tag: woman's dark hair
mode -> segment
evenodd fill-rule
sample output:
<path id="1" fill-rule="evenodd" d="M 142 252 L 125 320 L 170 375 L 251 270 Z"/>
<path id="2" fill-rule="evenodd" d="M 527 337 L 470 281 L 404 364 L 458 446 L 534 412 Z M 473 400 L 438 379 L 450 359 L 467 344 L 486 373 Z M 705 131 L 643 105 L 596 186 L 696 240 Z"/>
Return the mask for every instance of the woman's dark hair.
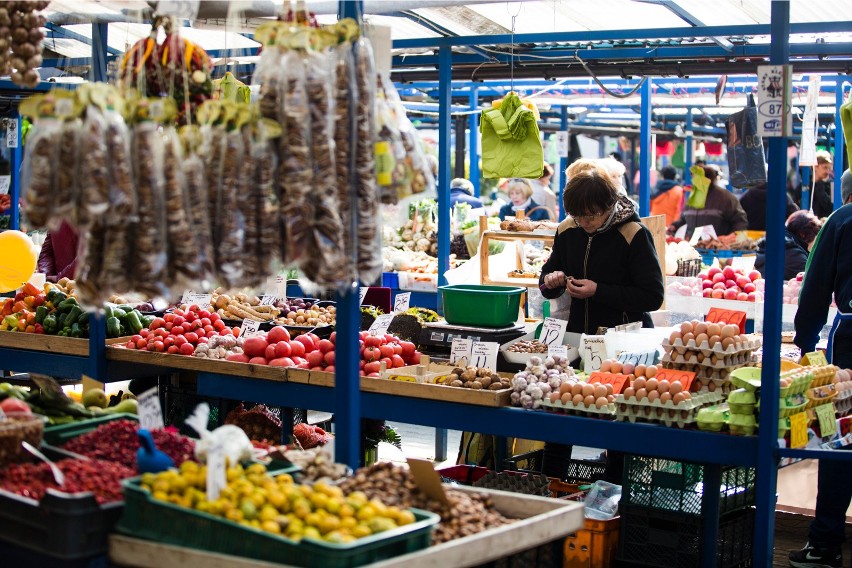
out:
<path id="1" fill-rule="evenodd" d="M 812 243 L 816 238 L 821 227 L 820 221 L 814 214 L 807 210 L 799 210 L 790 215 L 786 222 L 786 227 L 788 231 L 799 238 L 803 241 L 808 244 Z"/>
<path id="2" fill-rule="evenodd" d="M 578 172 L 568 181 L 563 192 L 563 203 L 565 211 L 573 217 L 604 213 L 616 203 L 618 197 L 618 190 L 606 171 L 598 167 L 594 167 Z"/>
<path id="3" fill-rule="evenodd" d="M 701 165 L 702 169 L 704 170 L 705 176 L 710 182 L 710 188 L 714 188 L 719 189 L 718 181 L 720 173 L 717 167 L 708 165 Z"/>

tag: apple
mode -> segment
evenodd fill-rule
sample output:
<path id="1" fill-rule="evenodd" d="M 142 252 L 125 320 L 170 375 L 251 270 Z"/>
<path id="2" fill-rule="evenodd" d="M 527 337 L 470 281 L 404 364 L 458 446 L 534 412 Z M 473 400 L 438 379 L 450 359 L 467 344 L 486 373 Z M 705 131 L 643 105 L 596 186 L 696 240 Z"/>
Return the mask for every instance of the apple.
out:
<path id="1" fill-rule="evenodd" d="M 745 293 L 751 293 L 756 291 L 756 286 L 752 283 L 750 282 L 741 287 Z"/>
<path id="2" fill-rule="evenodd" d="M 723 270 L 722 272 L 724 275 L 726 279 L 731 280 L 735 279 L 736 275 L 736 274 L 735 270 L 731 267 L 730 266 L 726 266 Z"/>
<path id="3" fill-rule="evenodd" d="M 731 279 L 726 279 L 725 284 L 726 288 L 730 289 L 731 288 L 738 288 L 736 281 Z"/>
<path id="4" fill-rule="evenodd" d="M 749 272 L 748 276 L 752 282 L 762 278 L 761 274 L 760 272 L 756 270 L 751 270 L 753 271 Z M 802 280 L 798 277 L 797 275 L 797 280 Z M 799 274 L 803 276 L 803 272 Z"/>
<path id="5" fill-rule="evenodd" d="M 736 281 L 737 286 L 742 289 L 744 289 L 746 285 L 747 285 L 751 284 L 751 280 L 748 277 L 744 276 L 737 276 Z"/>
<path id="6" fill-rule="evenodd" d="M 712 278 L 717 274 L 723 273 L 722 272 L 722 270 L 715 266 L 708 269 L 707 275 L 711 278 Z"/>
<path id="7" fill-rule="evenodd" d="M 724 290 L 720 289 L 714 289 L 712 292 L 712 298 L 719 299 L 720 299 L 724 298 L 725 292 Z"/>
<path id="8" fill-rule="evenodd" d="M 712 288 L 713 284 L 713 282 L 709 280 L 703 280 L 702 283 L 702 289 L 705 289 Z"/>
<path id="9" fill-rule="evenodd" d="M 703 297 L 706 298 L 711 298 L 712 296 L 713 290 L 708 288 L 703 290 Z"/>
<path id="10" fill-rule="evenodd" d="M 728 300 L 736 300 L 737 298 L 738 290 L 733 288 L 729 288 L 725 291 L 724 295 L 724 298 Z"/>
<path id="11" fill-rule="evenodd" d="M 736 299 L 739 301 L 748 301 L 748 294 L 744 292 L 739 292 L 737 295 Z"/>
<path id="12" fill-rule="evenodd" d="M 724 275 L 720 272 L 715 274 L 712 277 L 712 281 L 715 283 L 724 283 L 726 279 Z"/>

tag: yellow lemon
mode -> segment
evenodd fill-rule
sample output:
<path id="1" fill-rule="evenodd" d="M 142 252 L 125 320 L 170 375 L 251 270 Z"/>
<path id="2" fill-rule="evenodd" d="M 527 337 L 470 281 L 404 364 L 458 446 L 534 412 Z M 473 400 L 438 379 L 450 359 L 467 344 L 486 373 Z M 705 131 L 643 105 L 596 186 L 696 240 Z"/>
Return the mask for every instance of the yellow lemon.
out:
<path id="1" fill-rule="evenodd" d="M 262 530 L 275 534 L 281 534 L 281 530 L 280 526 L 277 522 L 269 520 L 264 520 L 261 524 Z"/>
<path id="2" fill-rule="evenodd" d="M 397 517 L 397 521 L 400 526 L 402 526 L 413 523 L 416 520 L 414 514 L 410 511 L 404 510 L 399 513 Z"/>
<path id="3" fill-rule="evenodd" d="M 306 526 L 302 535 L 306 538 L 321 539 L 322 536 L 317 528 L 310 526 Z"/>

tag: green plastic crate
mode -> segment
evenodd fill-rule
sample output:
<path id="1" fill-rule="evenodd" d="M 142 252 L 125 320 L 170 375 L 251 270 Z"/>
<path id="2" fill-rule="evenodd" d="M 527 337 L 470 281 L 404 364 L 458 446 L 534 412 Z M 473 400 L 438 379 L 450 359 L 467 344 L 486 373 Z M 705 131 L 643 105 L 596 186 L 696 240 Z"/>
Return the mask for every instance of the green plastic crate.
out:
<path id="1" fill-rule="evenodd" d="M 43 439 L 44 443 L 54 446 L 62 446 L 71 439 L 89 432 L 106 423 L 116 420 L 129 420 L 138 421 L 138 416 L 134 414 L 108 414 L 103 416 L 99 416 L 95 418 L 87 419 L 64 424 L 45 427 L 44 435 Z"/>
<path id="2" fill-rule="evenodd" d="M 125 508 L 117 529 L 123 534 L 169 544 L 225 554 L 309 568 L 347 568 L 360 566 L 427 548 L 431 542 L 431 532 L 441 518 L 434 513 L 411 508 L 416 519 L 414 523 L 357 540 L 351 543 L 337 544 L 306 538 L 299 542 L 241 525 L 216 516 L 152 499 L 148 492 L 141 488 L 139 478 L 124 480 Z"/>
<path id="3" fill-rule="evenodd" d="M 525 288 L 517 287 L 474 285 L 450 285 L 439 287 L 443 300 L 444 317 L 449 324 L 483 327 L 504 328 L 513 324 L 518 320 L 521 296 L 525 292 Z"/>

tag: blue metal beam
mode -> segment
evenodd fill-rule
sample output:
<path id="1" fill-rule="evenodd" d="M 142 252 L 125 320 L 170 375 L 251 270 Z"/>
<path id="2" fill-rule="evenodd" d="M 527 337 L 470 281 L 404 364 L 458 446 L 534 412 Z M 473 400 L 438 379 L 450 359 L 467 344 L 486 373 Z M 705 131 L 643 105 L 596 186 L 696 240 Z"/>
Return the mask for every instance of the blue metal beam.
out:
<path id="1" fill-rule="evenodd" d="M 78 379 L 84 374 L 88 373 L 90 367 L 89 358 L 85 356 L 78 356 L 8 348 L 0 348 L 0 369 L 13 371 L 32 372 L 69 379 Z"/>
<path id="2" fill-rule="evenodd" d="M 92 64 L 90 72 L 91 80 L 95 82 L 107 82 L 108 32 L 108 23 L 92 23 L 92 41 L 91 45 L 92 51 Z"/>
<path id="3" fill-rule="evenodd" d="M 682 19 L 689 24 L 696 27 L 705 27 L 704 23 L 684 8 L 672 0 L 639 0 L 642 2 L 659 5 L 664 7 Z M 725 49 L 730 49 L 734 46 L 730 41 L 721 37 L 713 37 L 712 40 Z"/>
<path id="4" fill-rule="evenodd" d="M 691 175 L 690 168 L 693 164 L 694 159 L 693 156 L 694 151 L 693 146 L 693 136 L 692 107 L 688 107 L 686 118 L 685 127 L 686 136 L 684 141 L 685 149 L 685 164 L 683 178 L 683 183 L 687 185 L 691 184 Z"/>
<path id="5" fill-rule="evenodd" d="M 639 200 L 640 216 L 645 217 L 649 215 L 650 211 L 650 171 L 652 166 L 651 161 L 651 115 L 652 111 L 651 100 L 651 89 L 652 85 L 650 81 L 646 81 L 641 88 L 641 108 L 640 131 L 640 155 Z"/>
<path id="6" fill-rule="evenodd" d="M 21 167 L 23 156 L 23 142 L 21 134 L 22 121 L 20 115 L 16 112 L 14 117 L 9 120 L 15 121 L 18 135 L 18 142 L 16 146 L 11 149 L 10 212 L 10 228 L 14 230 L 19 230 L 20 226 L 20 212 L 19 208 L 21 187 Z"/>
<path id="7" fill-rule="evenodd" d="M 401 17 L 415 22 L 420 25 L 440 34 L 445 37 L 458 37 L 458 34 L 439 24 L 412 11 L 400 11 L 387 14 L 389 16 Z M 487 59 L 493 59 L 488 53 L 478 47 L 470 46 L 471 50 Z"/>
<path id="8" fill-rule="evenodd" d="M 50 32 L 44 42 L 46 48 L 50 49 L 49 40 L 50 36 L 54 35 L 60 38 L 75 40 L 90 46 L 93 45 L 93 38 L 90 38 L 59 25 L 49 22 L 47 22 L 45 26 Z M 111 55 L 122 55 L 121 51 L 115 48 L 107 46 L 107 53 Z"/>
<path id="9" fill-rule="evenodd" d="M 568 166 L 568 156 L 560 158 L 560 169 L 558 178 L 559 184 L 557 195 L 558 195 L 558 220 L 561 222 L 565 217 L 564 203 L 563 200 L 564 188 L 567 181 L 566 171 Z M 566 132 L 568 131 L 568 116 L 567 107 L 562 106 L 560 110 L 560 130 Z"/>
<path id="10" fill-rule="evenodd" d="M 469 178 L 473 185 L 474 189 L 474 195 L 480 197 L 480 178 L 481 176 L 479 158 L 479 130 L 478 125 L 479 115 L 473 112 L 469 117 L 469 138 L 468 142 L 469 160 Z M 471 88 L 469 94 L 469 107 L 471 111 L 479 109 L 478 92 L 476 88 Z"/>
<path id="11" fill-rule="evenodd" d="M 450 212 L 449 203 L 451 174 L 450 167 L 452 123 L 450 114 L 452 79 L 451 80 L 452 65 L 451 58 L 452 54 L 450 46 L 440 47 L 439 55 L 440 59 L 439 73 L 440 81 L 438 102 L 439 106 L 438 158 L 439 162 L 439 174 L 437 186 L 438 194 L 438 227 L 450 227 Z M 449 231 L 445 229 L 438 232 L 438 285 L 442 286 L 447 284 L 444 274 L 449 268 L 449 260 L 450 246 Z"/>

